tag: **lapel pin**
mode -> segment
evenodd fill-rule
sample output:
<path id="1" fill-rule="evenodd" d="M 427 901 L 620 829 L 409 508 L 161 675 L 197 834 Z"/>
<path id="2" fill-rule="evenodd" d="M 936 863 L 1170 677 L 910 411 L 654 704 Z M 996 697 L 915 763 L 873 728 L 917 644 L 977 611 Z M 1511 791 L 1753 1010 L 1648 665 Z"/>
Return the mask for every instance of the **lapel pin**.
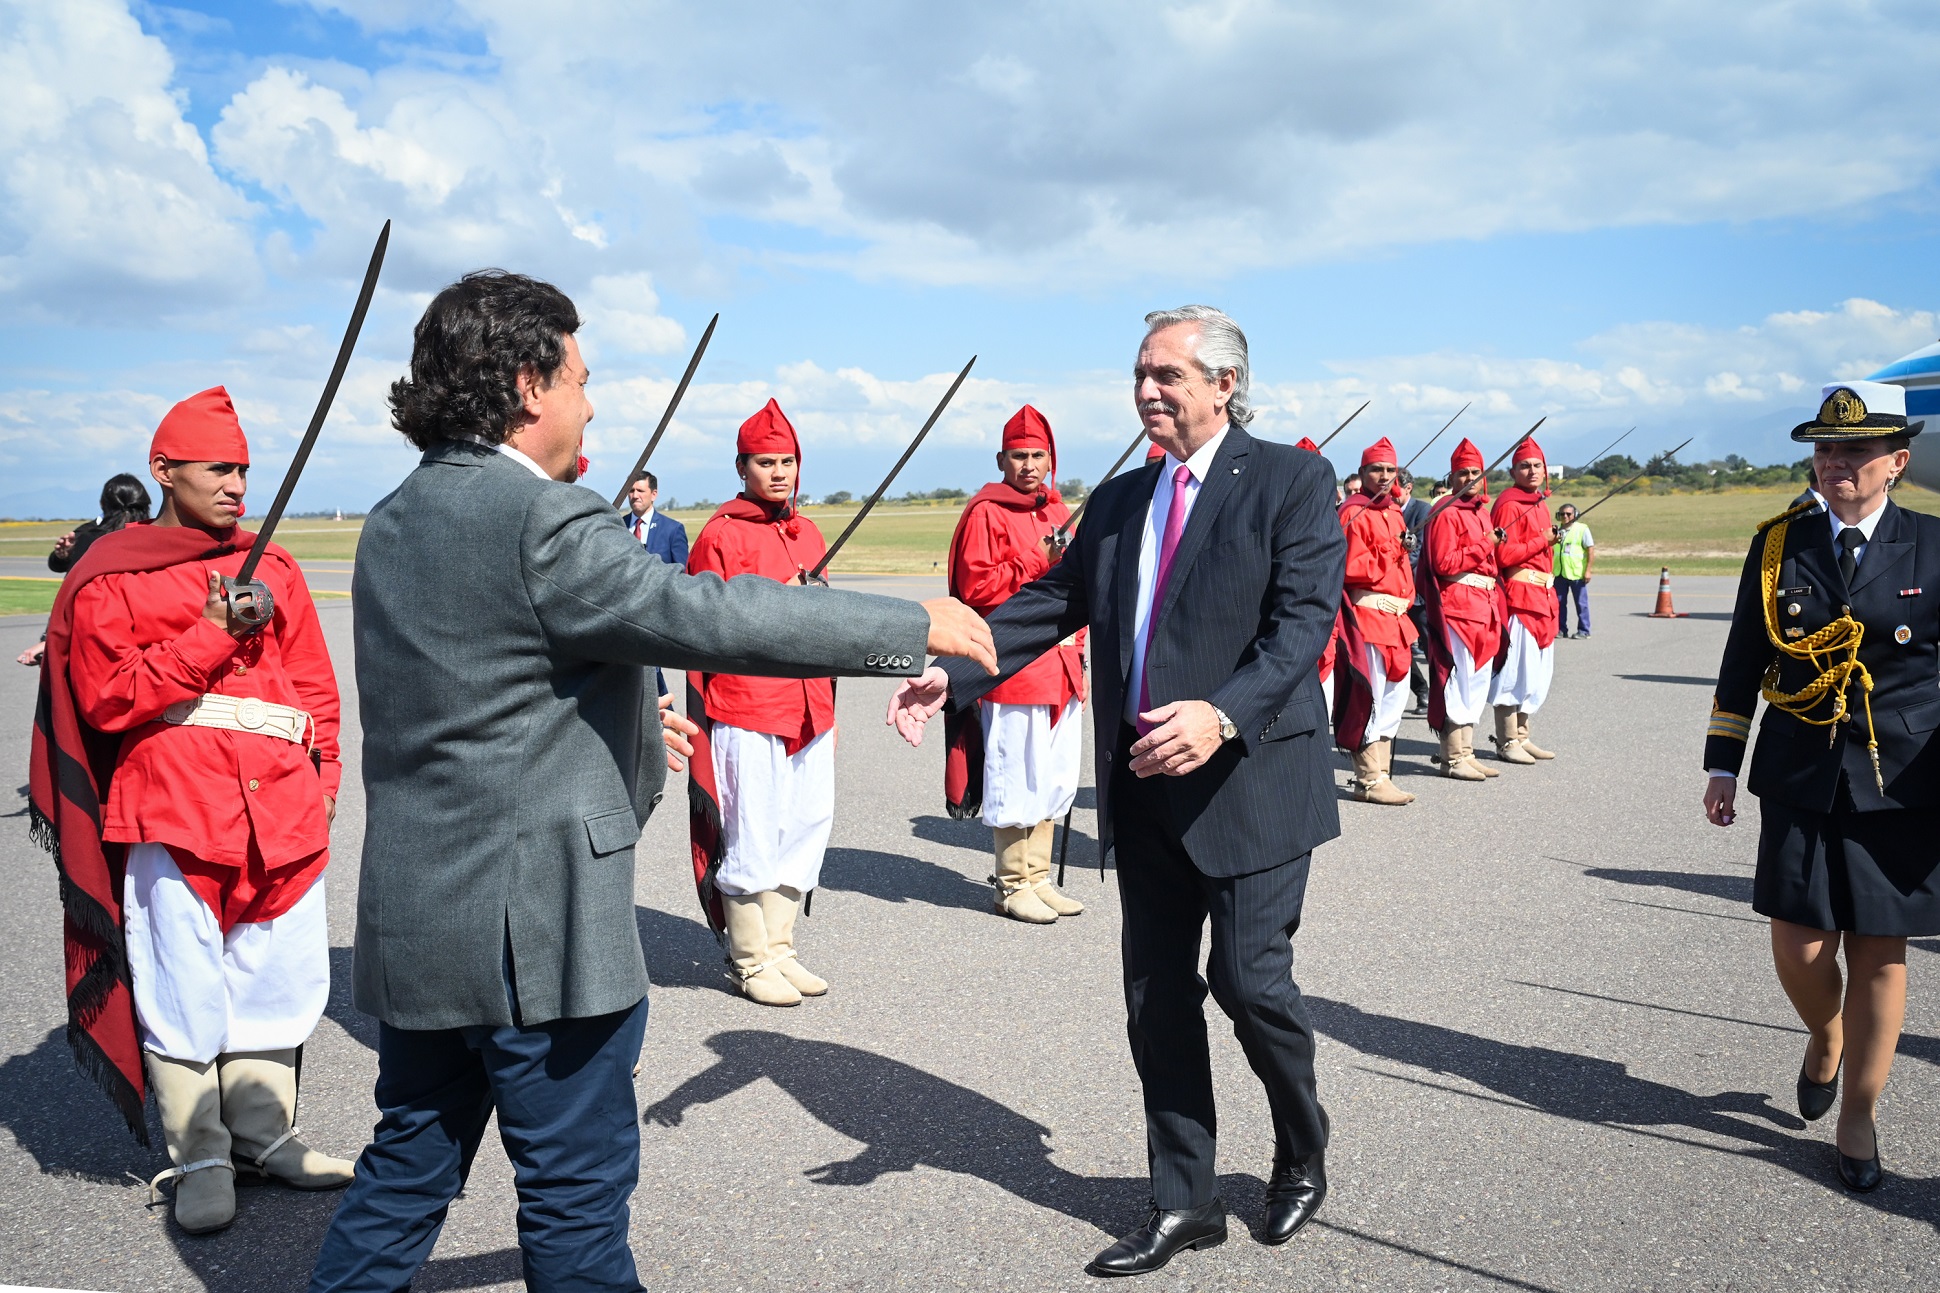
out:
<path id="1" fill-rule="evenodd" d="M 1901 645 L 1905 645 L 1910 641 L 1912 636 L 1910 628 L 1905 625 L 1900 625 L 1894 631 L 1894 640 Z"/>

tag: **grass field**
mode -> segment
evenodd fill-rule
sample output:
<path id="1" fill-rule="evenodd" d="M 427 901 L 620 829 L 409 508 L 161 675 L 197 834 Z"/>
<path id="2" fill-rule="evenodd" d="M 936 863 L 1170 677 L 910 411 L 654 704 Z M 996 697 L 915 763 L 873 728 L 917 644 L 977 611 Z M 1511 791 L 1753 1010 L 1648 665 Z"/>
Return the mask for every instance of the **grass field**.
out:
<path id="1" fill-rule="evenodd" d="M 1796 488 L 1654 495 L 1635 491 L 1607 501 L 1587 519 L 1598 547 L 1597 569 L 1606 573 L 1652 573 L 1665 564 L 1685 574 L 1731 574 L 1739 570 L 1757 523 L 1783 509 L 1797 493 Z M 959 508 L 955 503 L 912 504 L 886 503 L 876 508 L 832 565 L 837 573 L 941 573 Z M 277 540 L 300 559 L 354 559 L 362 522 L 302 518 L 279 527 Z M 0 522 L 0 556 L 41 557 L 75 522 Z M 854 505 L 805 508 L 831 543 L 856 513 Z M 1940 494 L 1909 486 L 1893 494 L 1900 506 L 1940 515 Z M 673 513 L 695 535 L 709 513 L 685 509 Z"/>
<path id="2" fill-rule="evenodd" d="M 60 585 L 58 580 L 50 577 L 46 580 L 22 578 L 0 578 L 0 615 L 31 614 L 44 614 L 49 610 Z"/>

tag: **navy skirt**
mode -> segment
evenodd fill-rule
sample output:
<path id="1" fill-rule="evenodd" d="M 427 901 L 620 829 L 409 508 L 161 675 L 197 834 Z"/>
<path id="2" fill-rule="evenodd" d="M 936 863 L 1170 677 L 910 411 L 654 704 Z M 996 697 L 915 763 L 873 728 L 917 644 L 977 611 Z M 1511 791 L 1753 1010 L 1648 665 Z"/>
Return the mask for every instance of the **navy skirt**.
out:
<path id="1" fill-rule="evenodd" d="M 1940 810 L 1902 809 L 1858 813 L 1842 806 L 1826 813 L 1803 810 L 1773 800 L 1760 800 L 1761 823 L 1752 906 L 1759 914 L 1810 928 L 1880 936 L 1929 936 L 1940 934 Z"/>

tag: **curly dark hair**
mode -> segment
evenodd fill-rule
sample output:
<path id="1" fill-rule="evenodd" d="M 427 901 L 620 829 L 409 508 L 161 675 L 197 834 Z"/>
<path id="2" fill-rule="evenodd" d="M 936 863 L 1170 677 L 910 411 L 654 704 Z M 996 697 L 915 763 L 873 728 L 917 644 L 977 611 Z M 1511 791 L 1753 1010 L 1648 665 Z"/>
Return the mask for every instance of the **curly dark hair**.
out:
<path id="1" fill-rule="evenodd" d="M 564 338 L 578 330 L 581 321 L 571 300 L 555 286 L 530 277 L 494 268 L 471 272 L 435 296 L 415 328 L 410 375 L 393 383 L 389 394 L 394 426 L 421 450 L 437 441 L 467 434 L 497 445 L 509 434 L 521 403 L 516 384 L 519 372 L 531 368 L 549 385 L 565 360 Z"/>

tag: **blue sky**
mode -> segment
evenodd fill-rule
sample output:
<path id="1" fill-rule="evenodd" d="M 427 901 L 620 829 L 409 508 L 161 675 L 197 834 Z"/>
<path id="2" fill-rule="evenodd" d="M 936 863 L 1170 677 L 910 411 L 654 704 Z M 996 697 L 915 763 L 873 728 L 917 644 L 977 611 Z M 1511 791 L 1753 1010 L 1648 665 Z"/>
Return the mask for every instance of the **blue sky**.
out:
<path id="1" fill-rule="evenodd" d="M 378 225 L 397 222 L 383 290 L 297 506 L 364 508 L 412 465 L 382 403 L 428 294 L 466 269 L 496 263 L 554 279 L 581 304 L 599 414 L 589 432 L 594 486 L 610 490 L 643 441 L 708 315 L 724 316 L 707 360 L 656 466 L 681 499 L 727 494 L 734 427 L 772 394 L 803 431 L 807 490 L 866 489 L 971 352 L 977 372 L 897 488 L 977 484 L 1007 414 L 1028 399 L 1052 418 L 1067 473 L 1093 478 L 1133 430 L 1126 374 L 1145 310 L 1196 300 L 1222 305 L 1249 331 L 1260 433 L 1286 440 L 1325 429 L 1365 398 L 1374 403 L 1342 444 L 1387 433 L 1407 453 L 1467 400 L 1462 428 L 1490 451 L 1542 414 L 1552 460 L 1573 461 L 1636 422 L 1640 449 L 1698 437 L 1686 456 L 1795 457 L 1785 434 L 1828 380 L 1861 375 L 1940 336 L 1931 290 L 1940 154 L 1925 92 L 1940 59 L 1940 17 L 1919 3 L 1754 3 L 1709 11 L 1665 3 L 1284 4 L 1257 0 L 989 3 L 970 9 L 838 0 L 815 6 L 411 0 L 176 5 L 0 0 L 0 60 L 16 93 L 0 109 L 0 289 L 8 304 L 0 379 L 0 515 L 82 514 L 108 472 L 138 467 L 154 422 L 174 399 L 221 381 L 237 396 L 268 491 L 308 417 Z"/>

